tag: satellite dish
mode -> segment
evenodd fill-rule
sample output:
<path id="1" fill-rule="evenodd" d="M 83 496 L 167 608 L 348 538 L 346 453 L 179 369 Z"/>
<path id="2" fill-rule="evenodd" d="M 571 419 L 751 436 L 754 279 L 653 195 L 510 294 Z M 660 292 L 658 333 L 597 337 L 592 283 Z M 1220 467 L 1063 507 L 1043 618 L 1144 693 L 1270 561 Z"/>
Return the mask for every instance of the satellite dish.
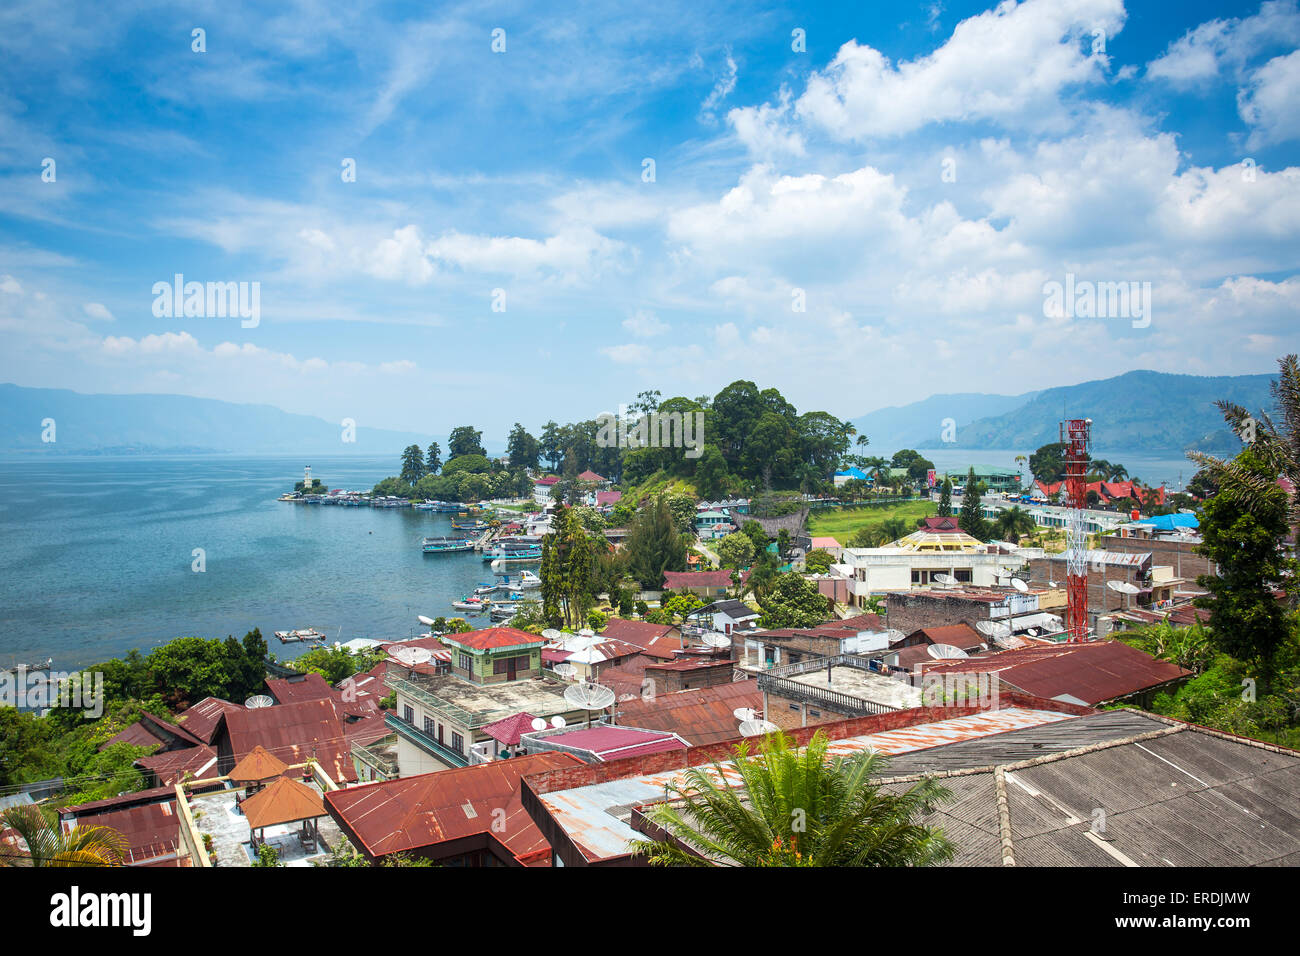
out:
<path id="1" fill-rule="evenodd" d="M 892 645 L 904 639 L 906 635 L 903 631 L 897 628 L 888 628 L 885 633 L 889 644 Z"/>
<path id="2" fill-rule="evenodd" d="M 1022 580 L 1018 578 L 1011 578 L 1011 585 L 1019 592 L 1024 593 L 1028 591 L 1029 589 L 1028 585 Z"/>
<path id="3" fill-rule="evenodd" d="M 551 719 L 551 726 L 557 729 L 561 729 L 568 725 L 563 716 L 557 715 Z"/>
<path id="4" fill-rule="evenodd" d="M 732 641 L 727 635 L 719 633 L 707 633 L 701 636 L 702 642 L 707 646 L 715 648 L 727 648 L 732 645 Z"/>
<path id="5" fill-rule="evenodd" d="M 964 658 L 970 657 L 966 651 L 953 645 L 945 644 L 934 644 L 927 647 L 928 655 L 935 659 L 940 660 Z"/>
<path id="6" fill-rule="evenodd" d="M 564 692 L 564 697 L 567 702 L 578 708 L 593 711 L 603 710 L 615 702 L 615 695 L 613 691 L 602 685 L 585 681 L 568 687 Z"/>
<path id="7" fill-rule="evenodd" d="M 578 635 L 581 637 L 595 637 L 595 631 L 589 628 L 584 628 L 579 630 Z"/>
<path id="8" fill-rule="evenodd" d="M 273 706 L 274 702 L 273 698 L 267 695 L 256 695 L 248 698 L 245 702 L 245 707 L 251 709 L 264 708 Z"/>
<path id="9" fill-rule="evenodd" d="M 393 659 L 406 666 L 413 666 L 426 663 L 433 659 L 432 651 L 426 648 L 403 646 L 393 646 L 388 653 Z"/>
<path id="10" fill-rule="evenodd" d="M 548 723 L 541 717 L 532 719 L 531 724 L 532 728 L 536 731 L 542 731 L 546 729 Z"/>
<path id="11" fill-rule="evenodd" d="M 758 716 L 757 712 L 752 708 L 743 707 L 733 710 L 733 716 L 740 722 L 755 720 Z"/>
<path id="12" fill-rule="evenodd" d="M 779 726 L 772 722 L 764 719 L 754 719 L 744 721 L 740 724 L 739 731 L 743 737 L 752 737 L 764 735 L 779 731 Z"/>
<path id="13" fill-rule="evenodd" d="M 1128 582 L 1111 580 L 1107 582 L 1107 587 L 1116 592 L 1128 595 L 1131 595 L 1140 593 L 1140 588 Z"/>
<path id="14" fill-rule="evenodd" d="M 940 573 L 933 576 L 932 580 L 943 586 L 947 586 L 955 583 L 954 579 L 951 575 L 944 573 Z"/>
<path id="15" fill-rule="evenodd" d="M 982 634 L 995 640 L 995 641 L 1011 635 L 1010 627 L 1003 623 L 990 620 L 979 620 L 975 625 L 977 630 Z"/>
<path id="16" fill-rule="evenodd" d="M 575 676 L 577 672 L 576 667 L 572 664 L 567 662 L 563 662 L 556 665 L 553 669 L 556 674 L 562 678 L 569 679 Z"/>
<path id="17" fill-rule="evenodd" d="M 1183 508 L 1185 509 L 1179 509 L 1179 514 L 1194 514 L 1196 513 L 1193 509 L 1189 509 Z"/>
<path id="18" fill-rule="evenodd" d="M 563 640 L 563 633 L 553 628 L 547 628 L 542 631 L 541 636 L 549 641 L 554 641 Z"/>
<path id="19" fill-rule="evenodd" d="M 418 622 L 426 626 L 432 627 L 435 623 L 434 619 L 428 617 L 423 615 L 418 615 L 417 618 Z"/>
<path id="20" fill-rule="evenodd" d="M 1058 583 L 1053 580 L 1049 580 L 1049 587 L 1053 588 L 1054 590 L 1058 585 L 1056 584 Z"/>

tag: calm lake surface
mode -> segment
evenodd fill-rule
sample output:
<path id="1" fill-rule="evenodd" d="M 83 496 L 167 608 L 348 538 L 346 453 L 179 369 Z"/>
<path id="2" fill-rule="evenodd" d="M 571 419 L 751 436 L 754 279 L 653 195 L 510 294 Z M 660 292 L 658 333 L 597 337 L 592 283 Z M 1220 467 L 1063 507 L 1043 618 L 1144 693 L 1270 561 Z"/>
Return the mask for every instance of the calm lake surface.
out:
<path id="1" fill-rule="evenodd" d="M 139 458 L 89 457 L 0 462 L 0 665 L 53 658 L 55 668 L 67 670 L 121 655 L 133 647 L 146 651 L 179 636 L 238 637 L 258 626 L 280 660 L 306 651 L 301 644 L 280 645 L 272 631 L 314 626 L 332 640 L 411 637 L 422 630 L 415 617 L 460 614 L 449 606 L 493 574 L 475 551 L 425 556 L 419 548 L 422 536 L 450 533 L 450 516 L 415 511 L 295 505 L 274 500 L 301 479 L 304 459 L 212 457 Z M 367 489 L 399 468 L 395 458 L 312 458 L 313 474 L 332 488 Z M 206 551 L 206 571 L 197 574 L 191 569 L 196 547 Z M 467 618 L 476 627 L 489 626 L 486 617 Z"/>
<path id="2" fill-rule="evenodd" d="M 410 637 L 422 630 L 415 617 L 456 614 L 449 605 L 493 577 L 487 564 L 474 552 L 424 556 L 419 547 L 422 536 L 450 532 L 450 517 L 415 511 L 294 505 L 274 500 L 302 477 L 304 459 L 217 457 L 50 458 L 38 460 L 0 460 L 0 665 L 53 658 L 59 670 L 92 664 L 136 648 L 144 651 L 179 636 L 238 637 L 258 626 L 281 660 L 303 653 L 302 645 L 279 645 L 272 631 L 314 626 L 333 640 Z M 399 468 L 396 458 L 312 458 L 313 474 L 332 488 L 367 489 Z M 1098 450 L 1097 456 L 1121 462 L 1147 482 L 1179 488 L 1195 471 L 1188 461 Z M 1015 468 L 1016 450 L 924 450 L 942 470 L 976 463 Z M 206 571 L 191 571 L 196 547 L 205 550 Z M 485 617 L 469 617 L 475 627 L 489 626 Z"/>

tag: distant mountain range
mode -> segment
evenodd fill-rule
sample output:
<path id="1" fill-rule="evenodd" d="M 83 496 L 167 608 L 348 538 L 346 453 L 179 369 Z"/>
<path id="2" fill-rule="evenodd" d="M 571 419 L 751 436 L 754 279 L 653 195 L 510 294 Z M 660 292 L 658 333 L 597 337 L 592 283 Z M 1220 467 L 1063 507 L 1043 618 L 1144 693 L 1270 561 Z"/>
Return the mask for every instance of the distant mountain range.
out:
<path id="1" fill-rule="evenodd" d="M 1180 455 L 1189 449 L 1229 455 L 1240 449 L 1240 442 L 1225 424 L 1215 402 L 1224 398 L 1255 412 L 1274 409 L 1269 386 L 1275 377 L 1269 374 L 1214 377 L 1135 371 L 1110 378 L 1011 396 L 974 393 L 938 395 L 906 406 L 882 409 L 852 421 L 870 440 L 869 453 L 884 454 L 903 448 L 1033 449 L 1059 439 L 1059 422 L 1065 416 L 1093 419 L 1093 441 L 1098 448 Z M 944 435 L 944 419 L 953 419 L 956 433 Z"/>
<path id="2" fill-rule="evenodd" d="M 42 453 L 47 454 L 287 454 L 382 455 L 398 453 L 410 443 L 426 448 L 432 436 L 358 426 L 354 442 L 344 442 L 341 424 L 310 416 L 288 413 L 269 405 L 237 404 L 218 400 L 172 395 L 143 394 L 127 395 L 83 394 L 67 390 L 30 388 L 0 383 L 0 454 Z M 46 419 L 54 420 L 54 443 L 42 441 Z"/>

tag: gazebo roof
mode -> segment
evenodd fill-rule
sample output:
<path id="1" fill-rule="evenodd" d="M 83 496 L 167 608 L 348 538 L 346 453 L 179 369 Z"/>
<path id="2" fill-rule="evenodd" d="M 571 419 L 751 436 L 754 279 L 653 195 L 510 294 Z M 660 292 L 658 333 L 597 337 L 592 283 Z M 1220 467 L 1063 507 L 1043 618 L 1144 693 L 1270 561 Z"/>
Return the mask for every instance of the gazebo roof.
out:
<path id="1" fill-rule="evenodd" d="M 275 783 L 244 801 L 240 806 L 248 821 L 250 829 L 256 830 L 276 825 L 317 818 L 326 814 L 321 794 L 310 787 L 289 777 L 280 777 Z"/>
<path id="2" fill-rule="evenodd" d="M 518 713 L 498 721 L 485 725 L 481 729 L 485 734 L 500 742 L 509 746 L 519 745 L 522 734 L 532 730 L 532 721 L 536 719 L 534 715 L 527 713 Z"/>
<path id="3" fill-rule="evenodd" d="M 228 776 L 233 782 L 260 782 L 273 779 L 283 774 L 290 767 L 261 746 L 257 745 L 241 760 L 233 767 Z"/>

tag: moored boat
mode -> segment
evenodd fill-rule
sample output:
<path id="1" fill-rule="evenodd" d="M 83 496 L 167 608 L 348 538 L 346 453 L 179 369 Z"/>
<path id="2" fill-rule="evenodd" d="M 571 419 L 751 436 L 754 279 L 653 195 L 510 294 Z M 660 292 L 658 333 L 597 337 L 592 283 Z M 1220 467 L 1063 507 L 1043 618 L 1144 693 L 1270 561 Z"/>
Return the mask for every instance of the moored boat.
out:
<path id="1" fill-rule="evenodd" d="M 473 550 L 473 542 L 466 538 L 432 537 L 425 537 L 422 541 L 422 550 L 425 554 L 467 551 Z"/>

